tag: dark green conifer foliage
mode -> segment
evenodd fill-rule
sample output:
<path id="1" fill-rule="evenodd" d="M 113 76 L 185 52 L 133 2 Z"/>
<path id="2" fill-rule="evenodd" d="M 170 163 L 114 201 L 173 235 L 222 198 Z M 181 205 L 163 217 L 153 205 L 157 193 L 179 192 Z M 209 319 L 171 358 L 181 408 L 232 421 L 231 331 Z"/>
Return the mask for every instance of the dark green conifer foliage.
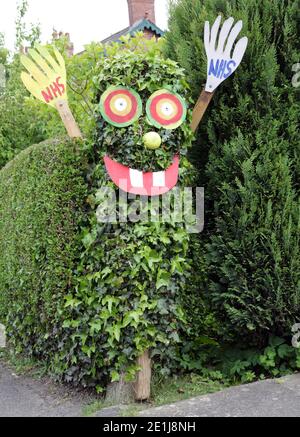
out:
<path id="1" fill-rule="evenodd" d="M 225 17 L 233 16 L 236 20 L 242 19 L 244 23 L 242 34 L 249 36 L 249 44 L 244 60 L 235 74 L 220 86 L 198 132 L 198 139 L 192 155 L 199 169 L 199 182 L 205 185 L 207 205 L 205 238 L 206 242 L 205 254 L 208 274 L 207 287 L 209 299 L 223 324 L 227 336 L 260 345 L 264 343 L 269 334 L 290 335 L 292 325 L 300 319 L 299 216 L 300 87 L 292 86 L 293 65 L 300 62 L 300 0 L 193 0 L 181 0 L 173 3 L 171 10 L 170 31 L 166 37 L 166 54 L 178 61 L 187 70 L 187 78 L 196 100 L 206 80 L 206 58 L 203 42 L 203 31 L 205 19 L 213 22 L 219 12 Z"/>

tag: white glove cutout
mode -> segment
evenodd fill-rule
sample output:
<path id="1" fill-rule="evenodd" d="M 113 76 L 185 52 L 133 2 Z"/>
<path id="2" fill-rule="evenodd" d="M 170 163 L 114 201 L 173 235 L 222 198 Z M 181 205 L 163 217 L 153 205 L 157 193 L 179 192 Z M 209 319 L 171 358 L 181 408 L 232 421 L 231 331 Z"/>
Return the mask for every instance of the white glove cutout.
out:
<path id="1" fill-rule="evenodd" d="M 241 20 L 236 23 L 233 28 L 234 19 L 231 17 L 224 21 L 223 25 L 220 32 L 217 46 L 216 48 L 217 39 L 221 22 L 221 16 L 218 16 L 211 29 L 208 21 L 205 22 L 204 40 L 206 53 L 208 59 L 206 91 L 211 93 L 238 68 L 242 60 L 246 50 L 248 42 L 248 38 L 246 37 L 241 38 L 236 44 L 233 51 L 233 46 L 243 26 L 243 24 Z"/>

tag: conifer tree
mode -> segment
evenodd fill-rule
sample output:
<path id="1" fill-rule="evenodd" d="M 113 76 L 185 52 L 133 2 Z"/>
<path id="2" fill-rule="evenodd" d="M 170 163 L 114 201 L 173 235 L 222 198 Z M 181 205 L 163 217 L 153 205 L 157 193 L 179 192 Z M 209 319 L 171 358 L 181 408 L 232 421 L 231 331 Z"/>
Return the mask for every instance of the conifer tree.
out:
<path id="1" fill-rule="evenodd" d="M 226 19 L 230 16 L 244 21 L 243 33 L 249 37 L 249 45 L 244 60 L 234 76 L 225 81 L 217 91 L 212 104 L 199 130 L 193 158 L 199 169 L 199 181 L 205 186 L 207 207 L 205 232 L 202 236 L 202 252 L 198 256 L 206 258 L 208 277 L 205 286 L 210 301 L 224 327 L 228 338 L 240 339 L 256 345 L 264 345 L 270 334 L 291 336 L 291 326 L 300 320 L 300 272 L 299 241 L 300 219 L 299 197 L 300 149 L 300 87 L 295 87 L 295 64 L 300 62 L 300 0 L 199 0 L 180 0 L 172 3 L 169 27 L 170 31 L 166 36 L 166 54 L 176 60 L 186 69 L 188 80 L 196 100 L 206 78 L 206 61 L 203 43 L 203 30 L 205 20 L 213 21 L 220 12 Z"/>

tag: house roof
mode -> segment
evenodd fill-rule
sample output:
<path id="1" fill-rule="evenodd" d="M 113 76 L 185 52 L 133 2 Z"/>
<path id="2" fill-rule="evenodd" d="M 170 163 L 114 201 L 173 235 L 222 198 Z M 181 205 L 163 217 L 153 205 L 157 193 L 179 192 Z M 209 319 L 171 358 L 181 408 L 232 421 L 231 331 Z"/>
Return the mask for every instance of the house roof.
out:
<path id="1" fill-rule="evenodd" d="M 132 25 L 108 37 L 102 41 L 101 40 L 102 43 L 115 42 L 119 42 L 121 37 L 125 35 L 130 34 L 132 37 L 136 32 L 141 31 L 147 29 L 152 31 L 160 37 L 164 35 L 164 31 L 163 31 L 159 28 L 151 21 L 145 18 L 139 20 Z"/>

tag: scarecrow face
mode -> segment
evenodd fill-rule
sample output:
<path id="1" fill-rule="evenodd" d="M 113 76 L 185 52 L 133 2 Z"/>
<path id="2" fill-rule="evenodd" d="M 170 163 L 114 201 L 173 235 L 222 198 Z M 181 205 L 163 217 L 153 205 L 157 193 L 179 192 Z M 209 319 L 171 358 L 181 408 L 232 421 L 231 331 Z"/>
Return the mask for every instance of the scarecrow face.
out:
<path id="1" fill-rule="evenodd" d="M 185 152 L 185 122 L 187 114 L 187 108 L 184 98 L 176 91 L 184 89 L 179 84 L 179 79 L 175 75 L 162 82 L 158 79 L 158 84 L 152 83 L 148 88 L 143 86 L 143 74 L 141 73 L 132 80 L 132 86 L 126 86 L 129 81 L 125 79 L 122 85 L 110 86 L 101 95 L 99 107 L 101 116 L 99 133 L 102 133 L 101 144 L 105 152 L 103 157 L 107 173 L 112 181 L 121 189 L 132 194 L 152 196 L 164 194 L 170 190 L 177 184 L 179 173 L 180 154 Z M 144 75 L 152 75 L 148 64 L 143 60 L 144 67 L 149 67 L 143 69 Z"/>
<path id="2" fill-rule="evenodd" d="M 173 156 L 173 163 L 165 170 L 154 172 L 146 172 L 127 166 L 116 161 L 107 155 L 104 158 L 106 169 L 110 177 L 118 187 L 130 193 L 142 195 L 159 195 L 165 193 L 174 187 L 177 183 L 179 171 L 179 155 Z M 145 133 L 142 139 L 144 147 L 152 152 L 162 146 L 162 138 L 158 132 L 153 130 L 153 127 L 157 129 L 174 130 L 180 126 L 186 119 L 186 106 L 184 100 L 177 94 L 164 89 L 157 91 L 151 95 L 146 103 L 146 109 L 147 121 L 149 125 L 149 132 Z M 143 112 L 143 104 L 139 94 L 132 89 L 119 86 L 120 87 L 111 87 L 102 95 L 100 103 L 100 111 L 104 119 L 112 125 L 118 128 L 127 127 L 138 121 Z"/>

